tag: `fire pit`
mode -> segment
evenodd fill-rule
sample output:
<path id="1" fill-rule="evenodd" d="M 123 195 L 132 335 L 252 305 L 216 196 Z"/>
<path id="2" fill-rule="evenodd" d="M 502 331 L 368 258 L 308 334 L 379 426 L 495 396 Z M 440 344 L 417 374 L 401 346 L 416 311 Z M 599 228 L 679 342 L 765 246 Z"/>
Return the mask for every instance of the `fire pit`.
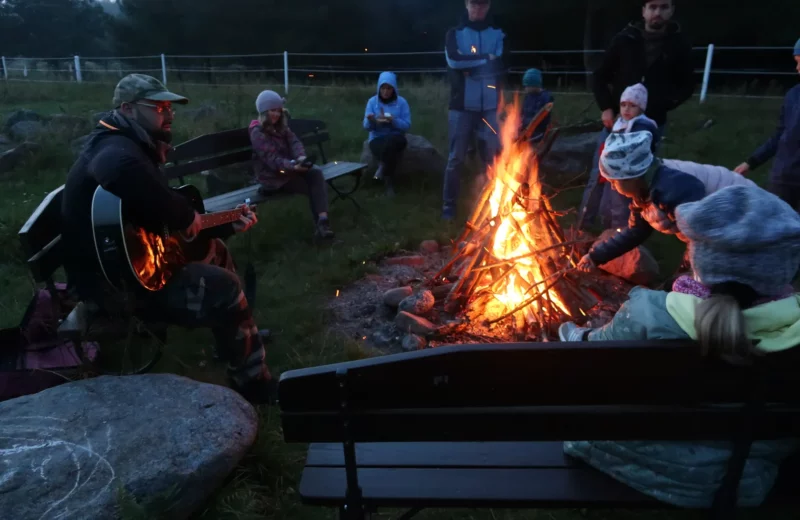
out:
<path id="1" fill-rule="evenodd" d="M 554 210 L 550 199 L 544 192 L 538 171 L 537 151 L 527 141 L 525 132 L 519 138 L 520 112 L 517 100 L 508 109 L 499 134 L 503 150 L 487 171 L 488 179 L 461 234 L 446 250 L 433 252 L 431 247 L 424 247 L 426 254 L 387 259 L 380 268 L 381 273 L 357 284 L 332 302 L 339 329 L 355 339 L 380 347 L 401 343 L 406 350 L 427 345 L 524 340 L 547 341 L 556 338 L 558 325 L 568 320 L 596 327 L 607 322 L 625 299 L 631 285 L 606 273 L 581 274 L 574 268 L 594 240 L 589 235 L 563 230 L 558 219 L 565 214 Z M 529 127 L 535 127 L 538 117 Z M 350 312 L 356 306 L 360 311 Z"/>

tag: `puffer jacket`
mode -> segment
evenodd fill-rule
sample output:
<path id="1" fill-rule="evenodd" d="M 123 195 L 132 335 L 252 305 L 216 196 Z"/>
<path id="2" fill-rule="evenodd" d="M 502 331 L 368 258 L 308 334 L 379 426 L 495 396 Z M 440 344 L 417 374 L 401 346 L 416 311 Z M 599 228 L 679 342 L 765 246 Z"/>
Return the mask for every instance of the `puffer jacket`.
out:
<path id="1" fill-rule="evenodd" d="M 284 112 L 280 130 L 270 127 L 265 128 L 258 120 L 253 120 L 249 126 L 250 139 L 253 150 L 253 168 L 255 179 L 265 190 L 277 190 L 284 186 L 294 173 L 292 161 L 307 154 L 301 141 L 288 126 L 288 115 Z"/>
<path id="2" fill-rule="evenodd" d="M 570 441 L 564 443 L 564 453 L 582 460 L 619 481 L 645 494 L 678 507 L 709 508 L 726 472 L 732 452 L 730 443 L 721 442 L 635 441 Z M 629 299 L 606 326 L 589 332 L 588 341 L 695 339 L 694 310 L 699 299 L 695 296 L 673 292 L 669 293 L 636 287 L 629 293 Z M 800 343 L 800 295 L 758 305 L 743 311 L 750 337 L 760 340 L 757 347 L 767 353 L 786 350 Z M 795 439 L 753 442 L 738 489 L 738 506 L 753 507 L 761 504 L 775 482 L 781 462 L 797 450 L 798 444 Z"/>
<path id="3" fill-rule="evenodd" d="M 369 130 L 369 140 L 394 134 L 404 134 L 411 128 L 411 113 L 409 105 L 406 99 L 399 95 L 396 75 L 391 72 L 383 72 L 379 77 L 377 88 L 378 93 L 367 101 L 363 123 L 364 130 Z M 393 98 L 387 102 L 380 99 L 380 87 L 385 84 L 392 85 L 395 94 Z M 389 112 L 393 117 L 389 123 L 380 124 L 374 119 L 370 121 L 367 117 L 370 113 L 377 118 Z"/>
<path id="4" fill-rule="evenodd" d="M 674 213 L 678 205 L 698 200 L 728 186 L 741 185 L 758 186 L 752 181 L 724 167 L 678 160 L 666 159 L 657 162 L 654 167 L 656 171 L 651 184 L 651 192 L 648 201 L 633 201 L 629 228 L 593 247 L 589 254 L 596 265 L 604 264 L 630 251 L 645 241 L 654 230 L 667 234 L 676 234 L 680 240 L 687 241 L 676 225 Z"/>

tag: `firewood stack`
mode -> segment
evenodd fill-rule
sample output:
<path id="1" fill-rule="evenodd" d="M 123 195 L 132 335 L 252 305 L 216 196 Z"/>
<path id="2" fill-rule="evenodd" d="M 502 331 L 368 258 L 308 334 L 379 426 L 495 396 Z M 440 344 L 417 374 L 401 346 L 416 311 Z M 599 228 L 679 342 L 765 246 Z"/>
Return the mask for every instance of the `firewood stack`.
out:
<path id="1" fill-rule="evenodd" d="M 527 137 L 551 107 L 545 107 L 522 134 L 505 146 L 501 155 L 489 171 L 489 179 L 460 237 L 454 242 L 452 259 L 435 275 L 434 285 L 448 284 L 452 286 L 446 299 L 445 310 L 453 314 L 463 313 L 473 322 L 482 322 L 486 325 L 510 325 L 521 336 L 546 338 L 552 335 L 559 324 L 567 320 L 581 320 L 599 301 L 590 283 L 574 269 L 580 259 L 577 248 L 582 242 L 567 240 L 557 219 L 561 214 L 553 210 L 550 200 L 541 191 L 537 165 L 537 152 L 529 143 Z"/>

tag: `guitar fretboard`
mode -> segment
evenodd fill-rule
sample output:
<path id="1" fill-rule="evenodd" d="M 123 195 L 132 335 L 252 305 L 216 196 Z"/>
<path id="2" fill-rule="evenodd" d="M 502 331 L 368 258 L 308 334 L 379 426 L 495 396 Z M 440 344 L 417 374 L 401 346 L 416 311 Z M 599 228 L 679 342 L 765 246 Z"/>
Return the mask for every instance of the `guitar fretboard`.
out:
<path id="1" fill-rule="evenodd" d="M 238 208 L 231 210 L 218 212 L 201 215 L 201 229 L 206 229 L 234 222 L 239 219 L 243 212 L 243 208 Z"/>

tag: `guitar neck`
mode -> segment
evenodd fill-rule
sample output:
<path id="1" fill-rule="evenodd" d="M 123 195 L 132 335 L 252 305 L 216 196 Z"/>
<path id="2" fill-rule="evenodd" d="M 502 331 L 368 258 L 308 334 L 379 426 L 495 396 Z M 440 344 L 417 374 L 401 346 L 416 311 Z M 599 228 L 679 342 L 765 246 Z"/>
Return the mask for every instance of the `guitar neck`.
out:
<path id="1" fill-rule="evenodd" d="M 203 230 L 238 221 L 243 213 L 243 208 L 237 208 L 237 209 L 205 214 L 201 214 L 201 230 Z"/>

